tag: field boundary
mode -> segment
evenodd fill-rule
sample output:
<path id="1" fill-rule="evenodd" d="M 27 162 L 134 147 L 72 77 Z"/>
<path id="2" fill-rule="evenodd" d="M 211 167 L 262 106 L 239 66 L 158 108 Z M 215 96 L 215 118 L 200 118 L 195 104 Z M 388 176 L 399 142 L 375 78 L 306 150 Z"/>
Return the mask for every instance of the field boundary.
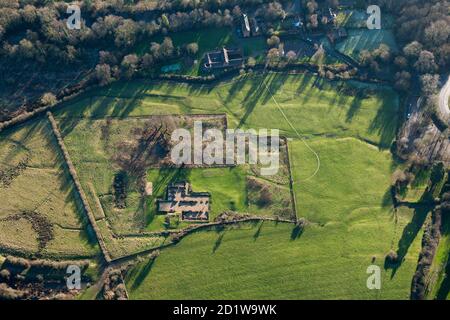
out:
<path id="1" fill-rule="evenodd" d="M 298 221 L 297 202 L 294 190 L 294 183 L 291 165 L 290 151 L 289 146 L 289 142 L 287 138 L 283 137 L 284 141 L 285 140 L 287 156 L 287 163 L 289 175 L 289 187 L 291 195 L 292 200 L 292 204 L 296 222 Z"/>
<path id="2" fill-rule="evenodd" d="M 83 190 L 76 171 L 74 166 L 71 160 L 68 152 L 66 148 L 61 134 L 59 130 L 56 122 L 51 112 L 48 110 L 47 115 L 53 132 L 57 140 L 59 146 L 63 155 L 65 162 L 69 170 L 70 175 L 74 183 L 76 189 L 79 195 L 83 205 L 83 209 L 87 216 L 89 222 L 93 229 L 102 252 L 105 259 L 108 263 L 111 262 L 111 258 L 109 252 L 108 252 L 101 233 L 97 226 L 95 218 L 88 203 L 87 198 Z"/>
<path id="3" fill-rule="evenodd" d="M 112 264 L 113 263 L 121 264 L 120 263 L 135 259 L 141 256 L 146 255 L 154 251 L 163 249 L 175 245 L 185 237 L 195 232 L 208 228 L 216 226 L 221 226 L 230 225 L 249 222 L 270 221 L 279 223 L 283 223 L 296 224 L 296 221 L 287 219 L 269 217 L 253 216 L 243 218 L 230 221 L 221 221 L 213 222 L 202 224 L 195 225 L 189 228 L 176 231 L 169 231 L 169 234 L 178 234 L 182 233 L 182 235 L 177 241 L 173 241 L 166 243 L 154 248 L 147 249 L 125 256 L 117 258 L 111 260 Z"/>

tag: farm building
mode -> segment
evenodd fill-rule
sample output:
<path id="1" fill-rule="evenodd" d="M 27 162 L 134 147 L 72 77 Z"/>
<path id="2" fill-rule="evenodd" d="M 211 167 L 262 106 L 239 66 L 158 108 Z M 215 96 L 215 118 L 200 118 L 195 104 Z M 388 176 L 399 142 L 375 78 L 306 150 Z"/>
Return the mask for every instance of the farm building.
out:
<path id="1" fill-rule="evenodd" d="M 205 71 L 209 71 L 214 69 L 237 68 L 241 67 L 244 61 L 242 53 L 239 49 L 228 49 L 224 47 L 220 50 L 206 53 L 204 58 L 204 62 L 202 66 Z"/>
<path id="2" fill-rule="evenodd" d="M 160 199 L 157 202 L 157 211 L 160 213 L 171 214 L 175 213 L 181 215 L 182 220 L 193 221 L 209 221 L 210 201 L 211 196 L 208 192 L 195 193 L 193 192 L 189 183 L 184 181 L 170 184 L 167 189 L 166 200 Z"/>
<path id="3" fill-rule="evenodd" d="M 249 17 L 248 15 L 244 13 L 241 18 L 240 21 L 241 26 L 239 31 L 238 32 L 239 35 L 245 38 L 253 36 L 253 37 L 260 36 L 262 31 L 261 26 L 263 23 L 255 18 L 254 17 L 250 18 Z"/>
<path id="4" fill-rule="evenodd" d="M 249 37 L 251 35 L 251 31 L 249 19 L 247 15 L 248 14 L 243 14 L 242 17 L 242 36 L 245 37 Z"/>

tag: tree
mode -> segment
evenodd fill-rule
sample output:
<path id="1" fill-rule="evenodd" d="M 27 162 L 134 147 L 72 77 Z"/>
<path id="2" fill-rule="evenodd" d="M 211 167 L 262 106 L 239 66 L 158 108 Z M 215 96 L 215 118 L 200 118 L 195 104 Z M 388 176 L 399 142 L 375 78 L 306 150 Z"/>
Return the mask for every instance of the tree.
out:
<path id="1" fill-rule="evenodd" d="M 440 21 L 432 22 L 430 26 L 425 29 L 425 38 L 428 43 L 436 47 L 438 47 L 448 42 L 448 39 L 450 35 L 450 22 L 448 22 L 444 20 L 438 20 Z"/>
<path id="2" fill-rule="evenodd" d="M 170 27 L 170 23 L 168 18 L 167 18 L 166 14 L 164 14 L 161 16 L 161 20 L 162 24 L 165 28 L 169 28 Z"/>
<path id="3" fill-rule="evenodd" d="M 374 59 L 371 53 L 367 50 L 362 50 L 359 55 L 360 62 L 362 66 L 369 66 L 373 60 Z"/>
<path id="4" fill-rule="evenodd" d="M 440 182 L 443 178 L 445 174 L 444 166 L 442 162 L 440 162 L 435 164 L 434 164 L 432 168 L 430 177 L 430 181 L 435 185 Z"/>
<path id="5" fill-rule="evenodd" d="M 439 76 L 437 75 L 425 74 L 420 77 L 421 87 L 423 93 L 428 96 L 433 94 L 438 90 L 439 80 Z"/>
<path id="6" fill-rule="evenodd" d="M 288 61 L 288 63 L 292 63 L 296 59 L 297 55 L 294 51 L 290 50 L 292 51 L 288 51 L 286 55 L 286 57 Z"/>
<path id="7" fill-rule="evenodd" d="M 409 72 L 405 71 L 400 71 L 402 72 L 397 72 L 395 75 L 395 88 L 398 90 L 402 91 L 406 91 L 410 88 L 411 80 L 411 75 Z"/>
<path id="8" fill-rule="evenodd" d="M 28 59 L 30 59 L 34 57 L 34 51 L 35 53 L 34 47 L 32 42 L 27 39 L 22 39 L 19 43 L 19 53 L 21 57 Z"/>
<path id="9" fill-rule="evenodd" d="M 307 8 L 310 14 L 313 14 L 318 9 L 318 5 L 316 1 L 314 0 L 310 0 L 312 1 L 308 1 L 306 7 L 307 5 Z"/>
<path id="10" fill-rule="evenodd" d="M 160 47 L 160 52 L 161 56 L 166 57 L 170 57 L 173 55 L 174 47 L 171 38 L 167 37 L 165 37 Z"/>
<path id="11" fill-rule="evenodd" d="M 269 50 L 266 57 L 266 64 L 271 67 L 274 67 L 278 65 L 279 59 L 279 51 L 277 48 L 273 48 Z"/>
<path id="12" fill-rule="evenodd" d="M 189 55 L 194 56 L 198 53 L 199 47 L 197 43 L 193 42 L 191 43 L 189 43 L 186 47 L 187 51 Z"/>
<path id="13" fill-rule="evenodd" d="M 280 40 L 278 36 L 274 35 L 271 36 L 271 37 L 267 39 L 267 45 L 271 48 L 276 47 L 280 44 Z"/>
<path id="14" fill-rule="evenodd" d="M 150 51 L 155 60 L 159 60 L 160 59 L 160 55 L 161 49 L 160 50 L 161 45 L 159 43 L 153 42 L 152 42 L 150 47 Z"/>
<path id="15" fill-rule="evenodd" d="M 103 86 L 107 85 L 112 82 L 113 79 L 111 73 L 111 67 L 107 64 L 98 64 L 95 69 L 95 74 L 98 81 L 101 86 Z"/>
<path id="16" fill-rule="evenodd" d="M 380 45 L 374 52 L 374 56 L 384 62 L 389 62 L 391 58 L 391 51 L 389 46 L 385 44 L 380 44 Z"/>
<path id="17" fill-rule="evenodd" d="M 318 22 L 318 16 L 317 14 L 314 14 L 310 15 L 310 26 L 313 30 L 314 29 L 318 28 L 319 23 Z"/>
<path id="18" fill-rule="evenodd" d="M 148 53 L 146 53 L 141 59 L 142 68 L 145 70 L 149 71 L 153 66 L 154 62 L 154 59 L 152 55 Z"/>
<path id="19" fill-rule="evenodd" d="M 232 11 L 233 16 L 236 18 L 237 18 L 241 17 L 242 13 L 242 12 L 239 6 L 238 5 L 234 6 L 234 7 Z"/>
<path id="20" fill-rule="evenodd" d="M 115 44 L 119 47 L 129 47 L 135 45 L 138 29 L 137 23 L 130 19 L 125 19 L 117 29 L 115 29 Z"/>
<path id="21" fill-rule="evenodd" d="M 277 2 L 271 2 L 258 9 L 256 13 L 257 16 L 263 16 L 265 20 L 272 21 L 285 18 L 286 14 L 281 4 Z"/>
<path id="22" fill-rule="evenodd" d="M 401 56 L 397 56 L 394 60 L 394 64 L 400 69 L 404 70 L 408 68 L 408 61 L 405 57 Z"/>
<path id="23" fill-rule="evenodd" d="M 126 78 L 129 79 L 133 76 L 136 71 L 139 60 L 139 59 L 136 54 L 131 54 L 124 57 L 121 64 L 122 69 Z"/>
<path id="24" fill-rule="evenodd" d="M 247 61 L 247 66 L 251 68 L 252 68 L 256 65 L 256 61 L 253 57 L 249 57 Z"/>
<path id="25" fill-rule="evenodd" d="M 42 105 L 47 106 L 56 104 L 57 100 L 56 96 L 53 94 L 49 92 L 47 93 L 46 93 L 41 97 L 40 101 Z"/>
<path id="26" fill-rule="evenodd" d="M 397 252 L 396 252 L 392 250 L 387 254 L 386 259 L 386 261 L 387 263 L 393 265 L 391 264 L 396 264 L 398 261 L 398 256 Z"/>
<path id="27" fill-rule="evenodd" d="M 24 21 L 29 24 L 33 24 L 36 21 L 37 17 L 37 12 L 36 8 L 32 5 L 26 5 L 22 11 L 21 14 Z"/>
<path id="28" fill-rule="evenodd" d="M 428 73 L 432 73 L 436 72 L 438 68 L 435 62 L 435 58 L 433 53 L 429 51 L 425 50 L 423 50 L 422 52 L 421 50 L 419 57 L 417 61 L 414 65 L 417 71 L 423 74 Z"/>
<path id="29" fill-rule="evenodd" d="M 99 51 L 99 64 L 103 64 L 116 65 L 118 62 L 116 56 L 112 53 L 108 51 Z"/>
<path id="30" fill-rule="evenodd" d="M 404 47 L 403 51 L 406 57 L 411 58 L 418 58 L 423 48 L 422 44 L 417 41 L 413 41 Z"/>

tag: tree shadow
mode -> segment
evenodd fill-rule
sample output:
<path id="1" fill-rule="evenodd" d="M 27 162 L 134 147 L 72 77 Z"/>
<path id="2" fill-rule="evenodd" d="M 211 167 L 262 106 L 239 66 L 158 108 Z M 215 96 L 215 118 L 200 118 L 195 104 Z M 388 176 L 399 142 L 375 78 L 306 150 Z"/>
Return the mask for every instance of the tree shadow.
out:
<path id="1" fill-rule="evenodd" d="M 292 230 L 290 238 L 292 239 L 290 240 L 295 240 L 299 239 L 302 235 L 304 231 L 304 227 L 297 225 L 292 229 Z"/>
<path id="2" fill-rule="evenodd" d="M 360 109 L 362 104 L 362 99 L 361 95 L 362 95 L 360 91 L 358 91 L 356 95 L 353 99 L 347 112 L 346 119 L 347 122 L 351 122 Z"/>
<path id="3" fill-rule="evenodd" d="M 225 235 L 225 232 L 221 232 L 223 233 L 220 233 L 214 244 L 214 245 L 212 249 L 212 253 L 214 254 L 218 249 L 222 243 L 224 235 Z"/>
<path id="4" fill-rule="evenodd" d="M 436 299 L 440 300 L 444 300 L 448 299 L 448 296 L 450 292 L 450 260 L 448 260 L 446 266 L 444 273 L 444 278 L 438 291 L 436 297 Z"/>
<path id="5" fill-rule="evenodd" d="M 398 243 L 397 258 L 397 263 L 393 264 L 385 263 L 385 269 L 392 268 L 391 278 L 393 278 L 400 267 L 403 263 L 406 255 L 409 249 L 413 242 L 416 238 L 424 223 L 428 215 L 432 208 L 428 205 L 418 205 L 415 209 L 414 214 L 412 219 L 404 229 L 401 237 Z"/>
<path id="6" fill-rule="evenodd" d="M 134 290 L 138 288 L 147 277 L 151 270 L 154 264 L 155 260 L 154 258 L 150 259 L 149 260 L 145 265 L 139 272 L 139 273 L 134 281 L 132 285 L 132 289 Z"/>
<path id="7" fill-rule="evenodd" d="M 390 146 L 396 134 L 399 123 L 397 115 L 397 111 L 392 104 L 396 97 L 393 91 L 385 89 L 382 90 L 383 93 L 381 97 L 382 99 L 382 104 L 379 108 L 375 117 L 369 127 L 368 133 L 372 134 L 375 133 L 379 135 L 380 139 L 379 147 L 382 149 L 388 149 Z"/>
<path id="8" fill-rule="evenodd" d="M 447 300 L 450 292 L 450 257 L 447 257 L 447 261 L 446 264 L 445 269 L 443 272 L 443 279 L 441 284 L 436 295 L 436 299 L 441 300 Z M 449 235 L 450 231 L 450 216 L 448 215 L 443 215 L 442 220 L 442 224 L 443 228 L 442 233 L 442 238 L 446 237 Z"/>
<path id="9" fill-rule="evenodd" d="M 256 241 L 259 237 L 261 233 L 262 227 L 264 223 L 264 221 L 262 221 L 259 225 L 256 231 L 253 236 L 254 241 Z"/>

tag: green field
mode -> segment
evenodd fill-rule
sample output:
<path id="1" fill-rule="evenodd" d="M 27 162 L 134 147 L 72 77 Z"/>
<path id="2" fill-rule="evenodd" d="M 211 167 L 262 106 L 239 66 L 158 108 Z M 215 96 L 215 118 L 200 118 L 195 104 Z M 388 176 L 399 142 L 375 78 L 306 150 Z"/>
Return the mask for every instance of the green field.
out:
<path id="1" fill-rule="evenodd" d="M 392 31 L 383 29 L 378 30 L 358 29 L 351 29 L 347 31 L 349 35 L 348 38 L 336 44 L 336 49 L 345 54 L 349 55 L 355 59 L 359 61 L 359 55 L 362 50 L 367 50 L 371 52 L 376 49 L 382 44 L 386 44 L 393 52 L 397 52 L 398 48 L 396 44 L 394 35 Z"/>
<path id="2" fill-rule="evenodd" d="M 277 205 L 269 208 L 258 208 L 255 198 L 258 193 L 248 191 L 247 178 L 251 176 L 270 185 L 274 194 L 289 194 L 285 167 L 281 176 L 267 180 L 257 176 L 250 167 L 170 170 L 153 168 L 148 170 L 146 180 L 154 183 L 154 194 L 143 207 L 137 193 L 129 193 L 130 210 L 110 209 L 112 179 L 118 168 L 112 157 L 118 143 L 132 139 L 132 132 L 157 115 L 225 114 L 230 128 L 277 128 L 288 137 L 298 215 L 307 219 L 309 224 L 300 236 L 294 236 L 292 225 L 265 222 L 261 225 L 246 225 L 239 228 L 198 232 L 182 240 L 178 245 L 165 249 L 153 265 L 139 265 L 128 275 L 127 284 L 132 298 L 285 298 L 294 299 L 318 298 L 407 299 L 420 247 L 422 221 L 428 213 L 405 209 L 394 211 L 388 192 L 392 173 L 397 167 L 388 150 L 398 128 L 399 98 L 391 88 L 355 82 L 331 82 L 308 75 L 284 75 L 271 73 L 264 76 L 245 76 L 233 81 L 212 86 L 143 81 L 118 82 L 108 87 L 89 92 L 57 110 L 55 115 L 108 248 L 117 257 L 168 243 L 165 237 L 136 235 L 141 231 L 159 231 L 163 225 L 163 217 L 154 213 L 154 200 L 163 194 L 167 183 L 173 179 L 185 178 L 192 183 L 194 191 L 207 191 L 212 193 L 212 217 L 227 210 L 259 214 L 278 214 L 284 199 L 276 198 Z M 398 249 L 404 259 L 398 270 L 383 269 L 383 289 L 378 292 L 367 290 L 365 284 L 367 267 L 373 262 L 383 267 L 385 254 Z M 304 139 L 300 139 L 282 115 L 280 108 Z M 312 150 L 320 157 L 320 170 L 312 177 L 318 164 Z M 105 130 L 106 120 L 111 122 L 106 135 Z"/>
<path id="3" fill-rule="evenodd" d="M 57 145 L 49 124 L 46 119 L 41 118 L 2 133 L 0 137 L 0 176 L 5 177 L 7 173 L 15 172 L 10 178 L 10 182 L 6 185 L 0 184 L 0 196 L 2 200 L 0 206 L 0 250 L 28 255 L 37 254 L 45 257 L 60 258 L 73 258 L 94 257 L 99 253 L 94 239 L 90 239 L 86 233 L 85 217 Z M 38 237 L 43 237 L 47 238 L 40 248 Z M 45 235 L 50 229 L 54 230 L 50 239 Z M 21 162 L 27 163 L 23 169 L 17 169 Z"/>
<path id="4" fill-rule="evenodd" d="M 382 44 L 388 45 L 392 52 L 396 53 L 399 49 L 394 36 L 395 21 L 394 17 L 390 14 L 382 12 L 381 17 L 381 30 L 369 30 L 367 27 L 368 14 L 364 11 L 358 10 L 345 10 L 339 12 L 337 18 L 339 25 L 347 29 L 348 37 L 345 39 L 336 43 L 336 49 L 347 55 L 359 61 L 359 56 L 362 50 L 367 50 L 371 52 L 376 49 Z"/>
<path id="5" fill-rule="evenodd" d="M 57 116 L 61 118 L 61 125 L 63 132 L 68 132 L 80 121 L 80 117 L 101 118 L 108 116 L 123 118 L 133 116 L 168 114 L 211 114 L 224 113 L 228 115 L 228 127 L 257 128 L 277 128 L 284 134 L 290 137 L 296 136 L 279 111 L 262 81 L 266 83 L 284 110 L 287 116 L 301 133 L 306 136 L 330 136 L 345 137 L 352 136 L 365 139 L 384 148 L 389 147 L 396 133 L 398 123 L 399 98 L 393 90 L 387 87 L 372 85 L 365 85 L 355 82 L 331 82 L 308 75 L 285 75 L 272 73 L 265 76 L 250 76 L 215 86 L 179 84 L 171 82 L 151 82 L 141 81 L 117 82 L 109 87 L 91 92 L 69 103 L 57 112 Z"/>
<path id="6" fill-rule="evenodd" d="M 392 277 L 392 270 L 383 270 L 384 254 L 389 250 L 391 241 L 396 239 L 396 228 L 401 229 L 411 217 L 411 213 L 406 211 L 399 214 L 399 221 L 396 227 L 392 224 L 390 213 L 379 214 L 379 223 L 366 224 L 362 217 L 350 227 L 344 223 L 335 223 L 322 226 L 312 224 L 300 235 L 294 235 L 292 224 L 265 222 L 252 225 L 246 224 L 236 229 L 215 230 L 199 232 L 189 236 L 176 246 L 164 250 L 154 263 L 143 262 L 131 271 L 126 279 L 128 291 L 132 299 L 408 299 L 411 280 L 417 259 L 417 252 L 420 247 L 420 238 L 412 244 L 412 252 Z M 382 268 L 382 290 L 369 291 L 366 286 L 366 268 L 372 264 L 376 264 Z"/>
<path id="7" fill-rule="evenodd" d="M 150 199 L 145 210 L 137 193 L 131 192 L 129 196 L 130 208 L 118 211 L 111 208 L 111 187 L 113 178 L 118 169 L 111 159 L 117 141 L 128 141 L 133 128 L 140 127 L 148 115 L 226 114 L 229 128 L 278 128 L 282 134 L 292 138 L 298 138 L 277 107 L 281 105 L 286 115 L 304 137 L 316 139 L 321 136 L 326 141 L 349 136 L 365 140 L 382 148 L 388 148 L 395 135 L 398 123 L 399 98 L 390 88 L 364 84 L 356 82 L 331 82 L 308 75 L 284 75 L 271 73 L 264 76 L 246 76 L 233 81 L 212 86 L 143 81 L 118 82 L 108 87 L 90 92 L 65 105 L 55 113 L 69 152 L 76 167 L 91 206 L 104 232 L 133 235 L 141 231 L 159 231 L 165 221 L 153 211 L 155 198 L 164 194 L 164 188 L 160 186 L 158 194 Z M 200 171 L 190 174 L 195 190 L 209 191 L 213 194 L 212 217 L 225 210 L 265 214 L 269 211 L 279 215 L 283 207 L 277 204 L 268 209 L 255 207 L 255 193 L 246 193 L 244 169 L 238 169 L 239 174 L 231 173 L 225 170 Z M 126 247 L 127 238 L 121 238 L 122 243 L 111 234 L 106 237 L 116 252 L 135 251 Z M 270 182 L 274 194 L 288 194 L 287 184 L 289 180 L 284 179 L 284 186 L 278 187 L 279 181 Z M 105 117 L 111 117 L 107 143 L 103 140 Z M 139 238 L 135 238 L 132 248 L 148 248 L 145 238 L 141 237 L 142 243 L 138 245 Z M 159 175 L 156 171 L 149 171 L 150 182 Z M 391 172 L 382 166 L 384 174 L 383 181 Z M 344 205 L 339 212 L 354 208 L 350 205 Z M 312 197 L 297 191 L 297 197 Z M 276 202 L 286 204 L 286 199 L 277 198 Z M 311 214 L 323 210 L 319 207 L 312 210 Z M 339 207 L 339 202 L 327 208 Z M 279 104 L 274 103 L 271 92 Z M 211 179 L 207 174 L 218 175 Z M 371 165 L 370 161 L 361 165 Z M 390 158 L 387 153 L 383 157 Z"/>
<path id="8" fill-rule="evenodd" d="M 312 221 L 323 224 L 335 222 L 340 222 L 360 216 L 368 216 L 376 219 L 375 212 L 385 209 L 390 210 L 392 204 L 389 191 L 392 171 L 395 167 L 389 152 L 379 150 L 373 146 L 352 138 L 343 139 L 318 139 L 309 143 L 310 147 L 320 155 L 320 169 L 314 177 L 308 180 L 316 169 L 317 163 L 316 159 L 301 141 L 292 141 L 290 146 L 294 180 L 294 189 L 297 196 L 299 216 L 303 216 Z"/>
<path id="9" fill-rule="evenodd" d="M 411 281 L 418 257 L 422 234 L 420 221 L 428 213 L 406 209 L 393 210 L 391 201 L 387 194 L 390 184 L 390 176 L 395 167 L 389 153 L 366 143 L 352 138 L 337 139 L 331 138 L 321 138 L 307 143 L 320 155 L 321 165 L 317 175 L 307 180 L 315 170 L 317 163 L 303 142 L 296 140 L 290 142 L 290 146 L 299 216 L 307 218 L 310 223 L 301 235 L 293 239 L 293 225 L 265 223 L 261 226 L 245 227 L 235 230 L 200 232 L 188 237 L 175 247 L 165 250 L 152 265 L 140 264 L 130 274 L 127 282 L 132 299 L 180 299 L 188 297 L 196 299 L 389 299 L 408 299 Z M 382 288 L 378 293 L 366 288 L 366 267 L 374 263 L 383 269 Z M 396 270 L 384 269 L 384 257 L 391 250 L 399 251 L 405 259 Z M 203 270 L 200 275 L 193 270 Z"/>

